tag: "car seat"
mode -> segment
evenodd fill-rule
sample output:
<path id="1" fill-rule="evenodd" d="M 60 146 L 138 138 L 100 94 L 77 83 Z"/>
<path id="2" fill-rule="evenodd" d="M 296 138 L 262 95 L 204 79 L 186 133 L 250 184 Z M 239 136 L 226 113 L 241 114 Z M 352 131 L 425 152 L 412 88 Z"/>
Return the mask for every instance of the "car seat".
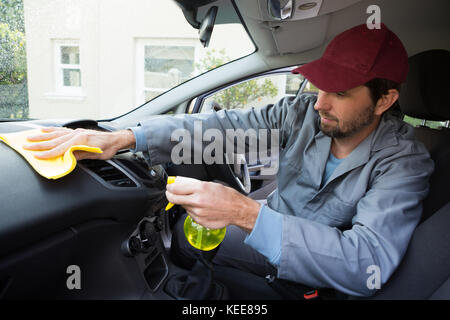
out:
<path id="1" fill-rule="evenodd" d="M 410 58 L 410 70 L 406 84 L 402 89 L 400 100 L 401 109 L 403 114 L 416 118 L 437 121 L 446 121 L 447 126 L 436 129 L 425 127 L 426 121 L 421 125 L 415 128 L 416 137 L 425 144 L 435 164 L 435 170 L 430 179 L 430 191 L 423 203 L 423 214 L 419 225 L 413 234 L 410 244 L 400 265 L 385 285 L 375 295 L 364 299 L 450 299 L 450 195 L 445 185 L 450 179 L 450 130 L 448 126 L 450 115 L 449 103 L 445 91 L 450 87 L 449 78 L 447 73 L 450 68 L 450 52 L 443 50 L 431 50 L 416 55 Z M 222 268 L 220 280 L 234 289 L 229 292 L 232 298 L 243 298 L 247 297 L 261 299 L 265 297 L 269 299 L 302 299 L 307 288 L 299 284 L 288 281 L 277 279 L 270 285 L 262 278 L 256 279 L 255 276 Z M 338 293 L 334 294 L 327 292 L 324 298 L 339 299 L 353 298 Z"/>
<path id="2" fill-rule="evenodd" d="M 409 60 L 410 68 L 407 80 L 400 96 L 400 107 L 404 114 L 415 118 L 424 119 L 423 124 L 414 128 L 417 138 L 424 143 L 435 163 L 435 169 L 430 179 L 430 189 L 429 194 L 423 202 L 423 212 L 421 221 L 414 233 L 407 251 L 400 265 L 383 288 L 374 295 L 371 299 L 450 299 L 450 194 L 446 187 L 450 178 L 450 131 L 448 127 L 450 116 L 450 104 L 447 94 L 450 84 L 448 72 L 450 68 L 450 51 L 442 50 L 430 50 L 415 55 Z M 426 126 L 426 120 L 445 121 L 446 126 L 435 129 Z"/>

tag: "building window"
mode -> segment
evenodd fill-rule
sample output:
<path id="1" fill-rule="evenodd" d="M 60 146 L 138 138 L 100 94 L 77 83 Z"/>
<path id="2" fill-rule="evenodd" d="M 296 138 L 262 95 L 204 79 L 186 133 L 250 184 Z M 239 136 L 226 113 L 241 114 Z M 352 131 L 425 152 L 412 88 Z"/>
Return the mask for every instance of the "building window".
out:
<path id="1" fill-rule="evenodd" d="M 194 71 L 194 57 L 195 47 L 167 46 L 162 46 L 146 45 L 144 49 L 144 86 L 146 101 L 151 99 L 170 88 L 171 88 L 189 79 Z"/>
<path id="2" fill-rule="evenodd" d="M 75 93 L 80 92 L 82 84 L 81 79 L 80 49 L 79 44 L 75 42 L 57 41 L 55 44 L 55 65 L 56 73 L 55 77 L 56 81 L 56 87 L 58 92 L 67 93 Z"/>
<path id="3" fill-rule="evenodd" d="M 163 43 L 159 41 L 154 41 L 150 40 L 140 40 L 137 45 L 137 76 L 138 90 L 137 94 L 139 103 L 143 103 L 152 99 L 172 88 L 190 79 L 195 72 L 196 42 L 184 41 L 177 43 L 176 41 Z"/>

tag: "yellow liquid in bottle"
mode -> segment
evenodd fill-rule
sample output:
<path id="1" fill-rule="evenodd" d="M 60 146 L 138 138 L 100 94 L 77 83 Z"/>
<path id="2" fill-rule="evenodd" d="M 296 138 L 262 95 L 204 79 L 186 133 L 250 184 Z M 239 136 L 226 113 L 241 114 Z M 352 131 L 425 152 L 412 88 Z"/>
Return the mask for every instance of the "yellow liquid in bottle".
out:
<path id="1" fill-rule="evenodd" d="M 210 229 L 202 226 L 198 224 L 189 216 L 187 216 L 184 223 L 184 230 L 185 236 L 189 243 L 195 248 L 205 251 L 209 251 L 217 247 L 223 240 L 226 232 L 226 228 L 218 229 Z"/>

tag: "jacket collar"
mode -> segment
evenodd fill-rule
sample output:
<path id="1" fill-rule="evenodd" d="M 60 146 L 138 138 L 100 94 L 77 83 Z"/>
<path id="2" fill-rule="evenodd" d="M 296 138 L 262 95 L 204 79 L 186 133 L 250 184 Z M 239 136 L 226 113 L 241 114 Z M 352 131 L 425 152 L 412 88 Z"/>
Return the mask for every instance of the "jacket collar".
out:
<path id="1" fill-rule="evenodd" d="M 373 133 L 373 135 L 371 147 L 371 151 L 375 152 L 383 149 L 388 147 L 398 145 L 398 140 L 397 133 L 399 130 L 399 120 L 394 116 L 389 113 L 385 113 L 382 117 L 380 122 L 377 128 Z"/>
<path id="2" fill-rule="evenodd" d="M 373 153 L 382 149 L 399 144 L 396 133 L 398 130 L 398 123 L 392 115 L 388 114 L 384 114 L 381 119 L 379 124 L 376 129 L 357 146 L 350 154 L 335 170 L 324 187 L 331 181 L 352 170 L 367 163 Z M 318 174 L 320 180 L 323 175 L 330 150 L 332 139 L 319 130 L 315 137 L 316 145 L 316 155 Z"/>

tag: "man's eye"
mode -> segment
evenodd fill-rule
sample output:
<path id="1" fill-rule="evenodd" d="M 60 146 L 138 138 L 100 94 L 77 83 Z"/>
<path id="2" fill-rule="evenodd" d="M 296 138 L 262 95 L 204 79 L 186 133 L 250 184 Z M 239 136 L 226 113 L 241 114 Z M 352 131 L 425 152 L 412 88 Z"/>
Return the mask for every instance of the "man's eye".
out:
<path id="1" fill-rule="evenodd" d="M 336 92 L 336 95 L 340 97 L 343 97 L 347 94 L 344 92 Z"/>

